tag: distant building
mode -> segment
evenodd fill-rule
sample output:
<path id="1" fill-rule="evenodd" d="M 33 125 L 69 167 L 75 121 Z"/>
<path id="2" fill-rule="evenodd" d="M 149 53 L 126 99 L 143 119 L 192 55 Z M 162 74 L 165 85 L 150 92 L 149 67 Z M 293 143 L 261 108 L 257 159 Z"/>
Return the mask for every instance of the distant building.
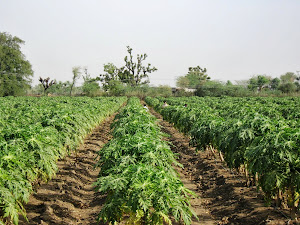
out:
<path id="1" fill-rule="evenodd" d="M 195 92 L 197 90 L 195 89 L 189 88 L 185 88 L 183 89 L 187 92 Z"/>
<path id="2" fill-rule="evenodd" d="M 182 90 L 186 91 L 184 92 L 192 93 L 196 91 L 196 89 L 188 88 L 173 87 L 172 88 L 172 93 L 174 94 L 179 91 Z"/>

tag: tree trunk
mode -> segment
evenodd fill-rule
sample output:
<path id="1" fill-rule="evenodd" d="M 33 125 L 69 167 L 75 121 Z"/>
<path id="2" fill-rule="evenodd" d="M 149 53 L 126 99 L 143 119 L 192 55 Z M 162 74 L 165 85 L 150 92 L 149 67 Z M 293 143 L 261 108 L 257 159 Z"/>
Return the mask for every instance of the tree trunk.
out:
<path id="1" fill-rule="evenodd" d="M 70 96 L 72 96 L 72 91 L 74 84 L 73 82 L 70 89 Z"/>

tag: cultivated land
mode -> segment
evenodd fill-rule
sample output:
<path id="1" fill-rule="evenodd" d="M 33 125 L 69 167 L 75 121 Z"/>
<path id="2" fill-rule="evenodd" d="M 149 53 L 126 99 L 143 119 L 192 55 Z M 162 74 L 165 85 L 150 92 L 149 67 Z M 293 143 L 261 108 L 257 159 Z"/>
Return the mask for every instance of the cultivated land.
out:
<path id="1" fill-rule="evenodd" d="M 9 97 L 7 98 L 1 98 L 0 105 L 0 209 L 0 224 L 3 224 L 3 220 L 11 219 L 16 224 L 18 224 L 19 214 L 25 215 L 25 211 L 23 207 L 24 202 L 28 202 L 29 198 L 32 193 L 35 184 L 40 180 L 47 181 L 54 177 L 57 170 L 57 160 L 64 158 L 64 156 L 76 147 L 91 130 L 107 117 L 119 109 L 126 100 L 126 97 L 120 98 L 92 98 L 82 97 L 76 98 L 60 97 L 50 98 L 16 97 Z"/>
<path id="2" fill-rule="evenodd" d="M 27 215 L 29 223 L 22 219 L 21 218 L 20 224 L 59 224 L 63 225 L 76 224 L 97 224 L 96 218 L 101 209 L 106 196 L 95 192 L 92 184 L 96 181 L 100 168 L 94 169 L 96 155 L 100 148 L 110 140 L 110 126 L 113 120 L 113 116 L 108 118 L 103 122 L 86 137 L 83 144 L 73 153 L 57 163 L 59 170 L 55 178 L 50 181 L 51 182 L 41 184 L 41 186 L 36 187 L 36 192 L 30 198 L 29 202 L 26 206 Z"/>
<path id="3" fill-rule="evenodd" d="M 263 196 L 258 192 L 255 187 L 248 188 L 245 177 L 232 172 L 223 163 L 217 153 L 213 154 L 210 150 L 196 152 L 195 148 L 189 145 L 190 139 L 182 133 L 177 130 L 173 125 L 162 119 L 161 115 L 151 109 L 151 112 L 158 118 L 162 127 L 162 131 L 168 134 L 167 140 L 173 144 L 172 149 L 174 152 L 179 154 L 179 162 L 184 165 L 184 169 L 178 168 L 181 177 L 187 187 L 196 192 L 199 198 L 191 201 L 192 207 L 197 213 L 200 220 L 200 224 L 247 224 L 251 225 L 264 224 L 287 224 L 289 220 L 283 213 L 288 214 L 288 211 L 277 210 L 272 207 L 265 207 Z"/>
<path id="4" fill-rule="evenodd" d="M 184 168 L 175 167 L 179 174 L 182 182 L 189 189 L 195 192 L 198 197 L 193 197 L 190 201 L 193 210 L 199 218 L 198 222 L 194 217 L 191 224 L 297 224 L 288 218 L 289 211 L 280 209 L 278 210 L 273 207 L 266 207 L 262 193 L 257 191 L 255 187 L 247 187 L 247 180 L 241 175 L 228 169 L 215 150 L 210 150 L 196 152 L 194 148 L 189 145 L 189 138 L 175 129 L 173 125 L 162 119 L 161 115 L 150 108 L 150 113 L 156 116 L 163 132 L 169 135 L 163 139 L 171 143 L 171 148 L 174 153 L 178 153 L 178 162 L 182 164 Z M 20 224 L 97 224 L 97 215 L 103 207 L 106 199 L 106 195 L 95 192 L 92 184 L 97 180 L 97 176 L 101 168 L 94 169 L 95 158 L 105 143 L 109 142 L 111 130 L 110 127 L 113 117 L 109 117 L 86 137 L 83 144 L 74 152 L 69 156 L 62 160 L 57 161 L 59 170 L 55 177 L 50 181 L 46 183 L 42 182 L 35 187 L 35 192 L 30 198 L 29 202 L 25 207 L 27 212 L 29 223 L 28 223 L 21 217 Z"/>

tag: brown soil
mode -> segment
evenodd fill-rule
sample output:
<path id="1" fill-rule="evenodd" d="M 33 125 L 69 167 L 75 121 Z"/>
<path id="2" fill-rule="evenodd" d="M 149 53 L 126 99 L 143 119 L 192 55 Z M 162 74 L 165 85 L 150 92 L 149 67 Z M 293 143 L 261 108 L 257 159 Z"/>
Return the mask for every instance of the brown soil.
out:
<path id="1" fill-rule="evenodd" d="M 100 168 L 94 169 L 95 160 L 97 153 L 104 144 L 108 142 L 111 137 L 109 133 L 110 131 L 110 125 L 113 120 L 113 116 L 106 120 L 89 135 L 85 139 L 83 144 L 73 153 L 64 159 L 58 162 L 59 171 L 54 179 L 38 187 L 36 192 L 30 198 L 29 203 L 25 206 L 29 223 L 22 218 L 19 224 L 29 224 L 33 225 L 38 224 L 47 225 L 60 224 L 58 225 L 85 224 L 93 225 L 97 224 L 97 216 L 105 200 L 105 196 L 95 192 L 92 185 L 96 180 Z"/>
<path id="2" fill-rule="evenodd" d="M 298 224 L 287 217 L 288 211 L 278 210 L 272 207 L 266 207 L 263 197 L 257 190 L 256 187 L 247 187 L 245 178 L 244 177 L 229 170 L 220 159 L 217 154 L 213 154 L 210 150 L 196 152 L 194 147 L 189 146 L 189 138 L 176 130 L 173 125 L 163 120 L 162 116 L 154 111 L 152 108 L 149 108 L 151 113 L 157 117 L 162 130 L 170 136 L 166 139 L 173 144 L 172 151 L 178 153 L 178 160 L 184 167 L 184 169 L 178 168 L 178 171 L 185 186 L 194 191 L 199 197 L 191 201 L 192 206 L 199 218 L 199 223 L 195 219 L 192 224 L 223 224 L 246 225 L 261 225 L 265 224 L 269 225 L 282 224 Z"/>

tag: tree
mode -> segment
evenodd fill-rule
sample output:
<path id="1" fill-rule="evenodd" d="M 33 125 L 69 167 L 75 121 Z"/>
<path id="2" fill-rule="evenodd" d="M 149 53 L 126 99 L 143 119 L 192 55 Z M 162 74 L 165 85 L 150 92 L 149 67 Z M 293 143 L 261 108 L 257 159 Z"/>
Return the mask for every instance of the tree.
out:
<path id="1" fill-rule="evenodd" d="M 188 72 L 185 76 L 177 78 L 177 85 L 180 87 L 179 85 L 185 85 L 182 87 L 191 88 L 196 88 L 202 85 L 207 81 L 211 79 L 207 74 L 207 72 L 206 68 L 203 69 L 199 66 L 195 67 L 190 67 L 188 68 Z"/>
<path id="2" fill-rule="evenodd" d="M 26 89 L 30 88 L 31 77 L 33 76 L 33 72 L 32 67 L 30 63 L 25 56 L 21 51 L 21 45 L 25 43 L 24 41 L 17 37 L 4 32 L 0 32 L 0 96 L 19 95 L 25 94 Z"/>
<path id="3" fill-rule="evenodd" d="M 124 60 L 125 62 L 125 66 L 118 68 L 112 63 L 104 64 L 104 74 L 100 74 L 97 79 L 101 81 L 103 86 L 103 90 L 109 91 L 107 90 L 123 89 L 122 85 L 129 85 L 135 87 L 140 85 L 149 83 L 149 73 L 153 72 L 157 70 L 154 66 L 153 68 L 149 62 L 147 66 L 143 66 L 143 61 L 145 61 L 147 57 L 147 54 L 140 54 L 142 55 L 137 54 L 136 62 L 134 61 L 132 53 L 132 49 L 127 45 L 127 51 L 129 54 L 129 56 L 125 56 Z"/>
<path id="4" fill-rule="evenodd" d="M 280 86 L 280 82 L 281 82 L 279 78 L 275 78 L 271 80 L 270 85 L 271 89 L 274 90 L 278 90 L 279 86 Z"/>
<path id="5" fill-rule="evenodd" d="M 112 63 L 107 63 L 109 64 L 104 64 L 104 74 L 100 74 L 98 78 L 102 83 L 103 89 L 106 91 L 108 91 L 112 82 L 110 81 L 119 81 L 120 79 L 120 70 Z"/>
<path id="6" fill-rule="evenodd" d="M 279 86 L 279 90 L 280 90 L 284 93 L 291 93 L 296 91 L 297 89 L 297 87 L 295 83 L 287 82 L 288 83 L 284 83 Z"/>
<path id="7" fill-rule="evenodd" d="M 137 54 L 137 60 L 138 61 L 134 62 L 132 53 L 132 49 L 128 45 L 127 48 L 127 52 L 129 53 L 129 57 L 125 56 L 124 60 L 125 62 L 125 66 L 120 68 L 119 73 L 119 77 L 122 82 L 130 84 L 132 86 L 137 86 L 141 84 L 145 84 L 149 83 L 148 74 L 152 72 L 157 71 L 157 68 L 154 67 L 153 68 L 149 62 L 147 66 L 143 66 L 143 61 L 145 61 L 148 56 L 145 53 L 141 55 Z M 142 81 L 144 80 L 142 79 L 148 79 L 146 80 Z"/>
<path id="8" fill-rule="evenodd" d="M 296 78 L 297 80 L 297 75 L 295 73 L 291 72 L 289 72 L 285 73 L 286 74 L 280 76 L 281 82 L 284 84 L 288 83 L 292 83 L 295 82 Z"/>
<path id="9" fill-rule="evenodd" d="M 44 91 L 45 92 L 43 92 L 45 96 L 46 94 L 47 89 L 56 83 L 56 82 L 55 80 L 51 80 L 51 82 L 49 77 L 45 79 L 44 79 L 40 77 L 39 80 L 41 83 L 43 87 Z"/>
<path id="10" fill-rule="evenodd" d="M 252 77 L 249 81 L 249 83 L 248 88 L 253 91 L 258 90 L 256 91 L 261 92 L 263 88 L 267 86 L 270 82 L 270 80 L 271 78 L 265 75 L 259 75 L 255 77 Z"/>
<path id="11" fill-rule="evenodd" d="M 207 74 L 207 69 L 205 68 L 203 69 L 199 66 L 195 67 L 189 67 L 187 77 L 190 81 L 190 86 L 194 86 L 192 87 L 196 88 L 202 85 L 207 81 L 211 79 Z"/>
<path id="12" fill-rule="evenodd" d="M 297 80 L 298 78 L 296 74 L 292 72 L 288 72 L 280 76 L 281 81 L 281 85 L 279 86 L 279 90 L 280 90 L 285 93 L 290 93 L 294 92 L 298 89 Z"/>
<path id="13" fill-rule="evenodd" d="M 88 96 L 96 96 L 98 91 L 100 90 L 100 87 L 98 83 L 97 84 L 97 79 L 93 78 L 92 79 L 89 73 L 88 74 L 87 68 L 84 68 L 84 74 L 86 75 L 83 75 L 84 82 L 82 87 L 82 91 Z"/>
<path id="14" fill-rule="evenodd" d="M 232 86 L 234 84 L 229 80 L 227 80 L 226 85 L 227 86 Z"/>
<path id="15" fill-rule="evenodd" d="M 49 88 L 47 92 L 53 94 L 66 96 L 69 95 L 70 92 L 71 82 L 69 81 L 64 82 L 60 81 L 55 81 L 55 85 L 49 87 Z"/>
<path id="16" fill-rule="evenodd" d="M 182 88 L 188 88 L 190 83 L 188 78 L 185 76 L 181 76 L 177 78 L 176 82 L 176 86 Z"/>
<path id="17" fill-rule="evenodd" d="M 209 82 L 205 82 L 205 84 L 198 86 L 197 91 L 196 89 L 195 95 L 203 97 L 204 96 L 214 96 L 219 97 L 223 95 L 224 95 L 224 90 L 223 92 L 224 86 L 221 82 L 217 81 L 207 81 Z"/>
<path id="18" fill-rule="evenodd" d="M 80 78 L 81 74 L 81 68 L 79 67 L 73 67 L 72 70 L 73 75 L 72 82 L 70 88 L 70 96 L 72 95 L 72 91 L 74 86 L 75 86 L 76 81 Z"/>

